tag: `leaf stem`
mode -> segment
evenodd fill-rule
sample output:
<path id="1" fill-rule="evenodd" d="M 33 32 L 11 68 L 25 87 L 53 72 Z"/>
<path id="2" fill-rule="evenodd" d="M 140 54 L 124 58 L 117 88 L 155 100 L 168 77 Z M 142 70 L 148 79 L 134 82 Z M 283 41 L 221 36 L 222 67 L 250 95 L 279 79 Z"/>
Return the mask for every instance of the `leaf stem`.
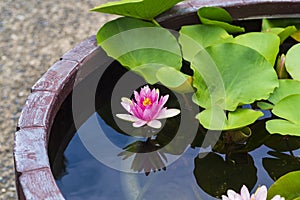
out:
<path id="1" fill-rule="evenodd" d="M 154 19 L 152 19 L 152 22 L 156 25 L 160 27 L 162 26 Z"/>

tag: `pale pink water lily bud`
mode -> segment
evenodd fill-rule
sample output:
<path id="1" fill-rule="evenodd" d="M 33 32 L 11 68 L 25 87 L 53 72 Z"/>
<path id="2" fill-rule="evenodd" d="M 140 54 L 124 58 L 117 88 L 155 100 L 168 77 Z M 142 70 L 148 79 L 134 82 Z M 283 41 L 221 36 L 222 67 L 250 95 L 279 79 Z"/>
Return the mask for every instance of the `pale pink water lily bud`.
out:
<path id="1" fill-rule="evenodd" d="M 264 185 L 258 188 L 255 193 L 250 196 L 250 193 L 248 189 L 245 185 L 243 185 L 239 194 L 232 190 L 228 190 L 227 193 L 227 197 L 226 195 L 222 195 L 222 200 L 266 200 L 267 198 L 267 187 L 265 186 Z M 270 200 L 284 200 L 286 199 L 280 196 L 281 195 L 276 195 Z"/>
<path id="2" fill-rule="evenodd" d="M 159 119 L 163 119 L 173 117 L 179 114 L 181 110 L 175 109 L 168 109 L 164 106 L 168 99 L 169 95 L 162 96 L 159 98 L 159 89 L 150 89 L 148 85 L 147 85 L 140 89 L 142 90 L 140 92 L 134 91 L 134 99 L 131 100 L 125 97 L 120 100 L 122 100 L 121 104 L 129 114 L 117 114 L 116 116 L 121 119 L 132 122 L 134 127 L 141 127 L 147 125 L 153 128 L 160 128 L 162 125 Z"/>

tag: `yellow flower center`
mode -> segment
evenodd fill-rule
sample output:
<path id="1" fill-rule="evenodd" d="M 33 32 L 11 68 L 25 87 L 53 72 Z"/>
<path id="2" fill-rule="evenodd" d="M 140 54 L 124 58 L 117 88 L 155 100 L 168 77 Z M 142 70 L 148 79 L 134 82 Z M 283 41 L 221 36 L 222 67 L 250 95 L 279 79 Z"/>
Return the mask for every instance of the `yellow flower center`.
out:
<path id="1" fill-rule="evenodd" d="M 143 104 L 145 107 L 148 106 L 152 105 L 152 101 L 148 98 L 146 98 L 143 100 Z"/>

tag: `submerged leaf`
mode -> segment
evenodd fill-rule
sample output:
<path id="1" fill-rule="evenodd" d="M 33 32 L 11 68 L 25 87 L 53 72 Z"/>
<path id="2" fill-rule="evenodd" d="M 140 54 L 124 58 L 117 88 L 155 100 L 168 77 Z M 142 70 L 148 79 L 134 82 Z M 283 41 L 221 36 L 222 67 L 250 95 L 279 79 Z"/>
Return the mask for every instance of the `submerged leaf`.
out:
<path id="1" fill-rule="evenodd" d="M 197 91 L 193 98 L 194 102 L 205 108 L 210 108 L 216 105 L 225 110 L 234 111 L 239 105 L 250 104 L 257 100 L 267 99 L 269 96 L 278 85 L 278 81 L 276 73 L 272 65 L 260 54 L 256 51 L 248 47 L 232 43 L 225 43 L 209 47 L 199 52 L 195 57 L 192 63 L 192 67 L 194 71 L 194 79 L 193 84 Z"/>
<path id="2" fill-rule="evenodd" d="M 217 7 L 203 7 L 199 9 L 198 14 L 198 15 L 200 19 L 203 24 L 215 25 L 223 28 L 230 33 L 240 33 L 245 31 L 245 29 L 241 27 L 229 24 L 232 22 L 232 18 L 231 16 L 225 9 Z"/>
<path id="3" fill-rule="evenodd" d="M 157 1 L 153 2 L 153 0 L 120 0 L 122 1 L 113 2 L 109 2 L 105 4 L 96 7 L 90 10 L 93 11 L 107 13 L 120 15 L 124 16 L 131 17 L 148 20 L 152 20 L 157 16 L 170 8 L 179 2 L 184 1 L 182 0 L 169 0 Z"/>
<path id="4" fill-rule="evenodd" d="M 294 156 L 279 152 L 273 151 L 269 151 L 268 154 L 269 154 L 275 157 L 276 158 L 271 157 L 267 157 L 263 158 L 262 162 L 263 166 L 268 173 L 271 178 L 276 181 L 278 179 L 282 176 L 290 172 L 300 170 L 300 159 Z"/>
<path id="5" fill-rule="evenodd" d="M 243 184 L 247 185 L 251 189 L 254 187 L 257 180 L 257 170 L 254 164 L 253 158 L 249 154 L 241 153 L 236 153 L 231 155 L 229 160 L 225 160 L 219 155 L 215 153 L 211 152 L 206 155 L 200 154 L 195 158 L 194 163 L 195 168 L 193 172 L 196 179 L 197 183 L 201 189 L 210 195 L 216 197 L 221 197 L 221 195 L 225 194 L 228 189 L 239 190 Z"/>
<path id="6" fill-rule="evenodd" d="M 171 67 L 177 70 L 180 70 L 182 63 L 182 59 L 180 47 L 175 37 L 166 29 L 159 27 L 157 27 L 151 23 L 136 19 L 125 17 L 110 21 L 102 27 L 97 34 L 97 42 L 106 52 L 110 56 L 118 61 L 130 70 L 132 70 L 144 77 L 148 83 L 153 84 L 157 82 L 156 72 L 163 67 Z"/>

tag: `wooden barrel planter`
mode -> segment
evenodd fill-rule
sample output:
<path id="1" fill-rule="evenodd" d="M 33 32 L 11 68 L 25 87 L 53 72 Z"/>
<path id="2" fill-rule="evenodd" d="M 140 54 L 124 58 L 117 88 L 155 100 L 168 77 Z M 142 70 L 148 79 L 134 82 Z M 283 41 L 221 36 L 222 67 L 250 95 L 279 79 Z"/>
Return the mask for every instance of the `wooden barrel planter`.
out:
<path id="1" fill-rule="evenodd" d="M 82 42 L 62 56 L 60 60 L 50 67 L 48 71 L 32 86 L 31 93 L 28 97 L 20 117 L 15 135 L 14 157 L 15 163 L 16 183 L 18 198 L 22 200 L 28 199 L 64 199 L 56 183 L 50 167 L 49 156 L 49 149 L 53 150 L 66 147 L 68 141 L 70 136 L 64 135 L 51 136 L 51 131 L 54 120 L 58 112 L 74 87 L 74 83 L 79 84 L 78 77 L 85 78 L 89 76 L 97 67 L 99 62 L 104 62 L 99 58 L 103 58 L 104 54 L 103 50 L 97 46 L 95 36 L 94 35 Z M 205 6 L 219 6 L 224 8 L 230 12 L 235 20 L 248 19 L 260 19 L 263 17 L 270 17 L 274 18 L 285 17 L 300 17 L 300 0 L 276 0 L 272 1 L 264 0 L 251 0 L 247 1 L 239 0 L 232 0 L 228 1 L 220 0 L 195 0 L 193 1 L 187 1 L 179 4 L 166 13 L 158 17 L 157 21 L 164 27 L 176 30 L 183 25 L 199 23 L 199 21 L 196 13 L 199 8 Z M 49 140 L 50 136 L 55 142 L 51 143 L 51 148 L 49 148 Z M 85 74 L 78 74 L 83 67 Z M 112 61 L 109 57 L 105 62 Z"/>

